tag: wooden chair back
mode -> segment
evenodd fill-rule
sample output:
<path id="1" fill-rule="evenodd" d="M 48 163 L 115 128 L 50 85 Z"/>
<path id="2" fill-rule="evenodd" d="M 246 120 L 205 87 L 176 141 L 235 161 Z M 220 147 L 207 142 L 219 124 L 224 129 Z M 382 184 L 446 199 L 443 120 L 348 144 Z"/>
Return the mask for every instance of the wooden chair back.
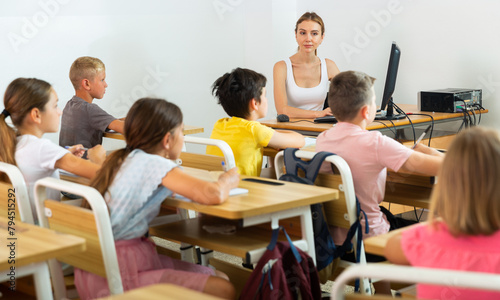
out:
<path id="1" fill-rule="evenodd" d="M 108 282 L 109 289 L 112 295 L 123 293 L 123 289 L 110 220 L 106 203 L 101 194 L 91 187 L 47 177 L 37 181 L 35 185 L 35 198 L 40 226 L 85 238 L 86 242 L 86 251 L 76 254 L 62 257 L 58 260 L 106 278 Z M 46 198 L 45 188 L 50 188 L 63 191 L 80 196 L 90 204 L 91 210 Z M 58 272 L 52 270 L 55 266 L 51 265 L 51 274 L 56 281 L 63 280 Z M 62 287 L 59 281 L 55 286 L 56 295 L 64 293 L 56 290 Z"/>
<path id="2" fill-rule="evenodd" d="M 86 251 L 63 257 L 58 260 L 78 268 L 106 278 L 106 272 L 104 264 L 97 226 L 93 212 L 91 210 L 80 207 L 67 204 L 63 202 L 52 200 L 45 200 L 45 210 L 50 210 L 50 217 L 47 218 L 49 224 L 49 228 L 60 232 L 82 237 L 86 240 Z"/>
<path id="3" fill-rule="evenodd" d="M 334 169 L 337 174 L 319 173 L 314 184 L 325 187 L 335 188 L 339 190 L 339 199 L 322 203 L 326 220 L 329 225 L 345 228 L 349 228 L 358 219 L 357 215 L 356 198 L 352 176 L 350 169 L 346 161 L 337 155 L 331 155 L 325 158 L 325 162 L 331 163 Z M 284 152 L 280 151 L 275 158 L 276 177 L 279 178 L 285 173 L 284 166 Z M 300 150 L 295 152 L 296 157 L 306 160 L 312 159 L 316 153 L 314 152 Z M 361 291 L 366 294 L 371 294 L 371 286 L 366 278 L 361 281 Z M 360 264 L 366 264 L 366 257 L 363 242 L 361 242 L 361 246 L 359 250 L 360 260 Z M 341 260 L 339 267 L 344 267 L 352 263 Z M 353 245 L 356 245 L 357 233 L 353 236 Z M 354 246 L 354 248 L 355 253 L 359 251 Z M 299 227 L 297 224 L 293 227 Z"/>
<path id="4" fill-rule="evenodd" d="M 182 165 L 184 166 L 214 171 L 228 170 L 236 166 L 233 152 L 229 145 L 224 141 L 215 139 L 195 137 L 189 136 L 184 136 L 184 142 L 187 143 L 209 146 L 213 146 L 218 147 L 221 151 L 224 157 L 214 156 L 215 155 L 198 154 L 186 152 L 182 152 L 181 155 Z"/>
<path id="5" fill-rule="evenodd" d="M 223 161 L 225 164 L 224 157 L 217 156 L 211 155 L 194 153 L 186 152 L 181 152 L 180 157 L 182 162 L 182 166 L 201 169 L 211 171 L 224 171 Z"/>

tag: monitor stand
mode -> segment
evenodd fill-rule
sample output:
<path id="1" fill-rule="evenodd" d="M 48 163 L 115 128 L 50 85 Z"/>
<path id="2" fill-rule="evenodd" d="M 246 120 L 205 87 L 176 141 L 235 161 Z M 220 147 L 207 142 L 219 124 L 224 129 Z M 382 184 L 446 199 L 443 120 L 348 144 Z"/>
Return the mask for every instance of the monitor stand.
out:
<path id="1" fill-rule="evenodd" d="M 391 98 L 387 105 L 387 109 L 385 115 L 382 113 L 385 111 L 381 111 L 379 115 L 377 112 L 375 119 L 376 120 L 397 120 L 402 119 L 407 117 L 403 114 L 394 114 L 394 109 L 392 97 Z"/>

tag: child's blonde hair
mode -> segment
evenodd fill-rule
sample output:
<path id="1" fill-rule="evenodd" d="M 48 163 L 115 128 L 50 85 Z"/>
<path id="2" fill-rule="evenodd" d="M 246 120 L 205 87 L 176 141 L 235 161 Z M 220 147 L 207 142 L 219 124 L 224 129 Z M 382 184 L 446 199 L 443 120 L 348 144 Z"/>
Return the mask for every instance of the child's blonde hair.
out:
<path id="1" fill-rule="evenodd" d="M 69 74 L 69 77 L 75 89 L 78 90 L 80 86 L 80 82 L 84 79 L 93 80 L 98 73 L 105 70 L 105 66 L 103 62 L 99 59 L 93 57 L 85 56 L 76 59 L 71 66 Z"/>
<path id="2" fill-rule="evenodd" d="M 500 185 L 497 180 L 500 176 L 500 139 L 497 131 L 479 127 L 475 127 L 463 131 L 453 140 L 445 157 L 438 178 L 438 182 L 432 193 L 430 221 L 434 224 L 435 218 L 441 217 L 453 235 L 489 235 L 500 229 Z"/>

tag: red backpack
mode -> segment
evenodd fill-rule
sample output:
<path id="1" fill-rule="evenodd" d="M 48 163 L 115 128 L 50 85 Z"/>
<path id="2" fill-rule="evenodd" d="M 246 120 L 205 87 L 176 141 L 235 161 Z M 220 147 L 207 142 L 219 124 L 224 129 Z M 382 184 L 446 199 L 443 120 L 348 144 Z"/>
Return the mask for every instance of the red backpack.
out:
<path id="1" fill-rule="evenodd" d="M 294 246 L 284 228 L 280 227 L 279 229 L 273 230 L 271 241 L 247 282 L 240 296 L 240 300 L 269 299 L 300 299 L 304 300 L 321 299 L 321 291 L 319 279 L 317 271 L 313 261 L 306 253 Z M 285 234 L 288 242 L 278 242 L 277 239 L 281 228 Z"/>

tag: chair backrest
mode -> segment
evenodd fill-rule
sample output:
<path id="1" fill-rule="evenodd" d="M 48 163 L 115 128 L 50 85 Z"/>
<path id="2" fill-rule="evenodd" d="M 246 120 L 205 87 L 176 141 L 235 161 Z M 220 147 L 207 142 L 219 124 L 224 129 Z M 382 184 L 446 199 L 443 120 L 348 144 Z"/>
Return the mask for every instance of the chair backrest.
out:
<path id="1" fill-rule="evenodd" d="M 224 157 L 215 156 L 213 155 L 199 154 L 184 152 L 181 153 L 180 157 L 183 166 L 191 167 L 213 171 L 228 170 L 236 166 L 233 152 L 229 145 L 224 141 L 215 139 L 196 137 L 188 136 L 184 136 L 184 142 L 187 143 L 216 146 L 222 151 Z M 224 162 L 224 165 L 221 163 Z"/>
<path id="2" fill-rule="evenodd" d="M 86 239 L 86 251 L 63 257 L 58 260 L 103 277 L 107 278 L 111 294 L 123 294 L 123 289 L 112 231 L 107 206 L 102 196 L 94 188 L 53 178 L 43 178 L 35 183 L 35 200 L 40 226 L 82 237 Z M 84 197 L 90 205 L 91 210 L 46 198 L 45 188 L 51 188 Z"/>
<path id="3" fill-rule="evenodd" d="M 398 282 L 434 284 L 438 285 L 471 288 L 494 291 L 500 291 L 500 275 L 484 273 L 453 270 L 436 269 L 406 266 L 371 264 L 355 265 L 350 267 L 345 270 L 336 278 L 332 288 L 331 299 L 341 300 L 345 298 L 344 291 L 344 286 L 354 279 L 359 278 L 375 278 Z"/>
<path id="4" fill-rule="evenodd" d="M 350 225 L 357 220 L 356 205 L 356 198 L 352 176 L 349 166 L 340 156 L 334 155 L 326 157 L 325 162 L 329 162 L 335 166 L 340 175 L 334 174 L 319 173 L 314 184 L 321 186 L 334 188 L 339 190 L 339 200 L 326 202 L 323 204 L 324 208 L 325 216 L 329 225 L 345 228 L 350 228 Z M 280 151 L 275 157 L 275 168 L 277 178 L 280 178 L 285 172 L 283 167 L 284 165 L 284 160 L 283 151 Z M 315 152 L 298 150 L 294 153 L 298 158 L 307 159 L 312 159 L 316 153 Z"/>
<path id="5" fill-rule="evenodd" d="M 25 223 L 34 224 L 34 215 L 35 209 L 31 206 L 25 181 L 23 176 L 19 169 L 16 166 L 2 162 L 0 162 L 0 173 L 6 174 L 10 182 L 0 181 L 0 214 L 3 216 L 15 217 Z"/>
<path id="6" fill-rule="evenodd" d="M 325 162 L 329 162 L 335 167 L 339 174 L 335 174 L 319 173 L 315 181 L 315 185 L 326 187 L 334 188 L 339 190 L 339 200 L 324 202 L 323 207 L 327 224 L 348 229 L 355 223 L 357 219 L 356 197 L 354 189 L 354 185 L 351 171 L 346 161 L 338 155 L 331 155 L 325 158 Z M 277 179 L 284 175 L 284 151 L 280 151 L 275 157 L 275 167 Z M 308 160 L 313 158 L 316 152 L 299 150 L 295 152 L 295 156 L 299 158 Z M 368 280 L 363 280 L 361 287 L 364 294 L 371 294 L 371 287 Z M 361 243 L 359 253 L 361 264 L 366 264 L 366 258 L 363 241 Z M 354 246 L 356 244 L 358 234 L 355 233 L 352 240 Z M 341 266 L 349 265 L 349 263 L 342 261 Z M 354 250 L 357 255 L 358 250 L 355 246 Z"/>

